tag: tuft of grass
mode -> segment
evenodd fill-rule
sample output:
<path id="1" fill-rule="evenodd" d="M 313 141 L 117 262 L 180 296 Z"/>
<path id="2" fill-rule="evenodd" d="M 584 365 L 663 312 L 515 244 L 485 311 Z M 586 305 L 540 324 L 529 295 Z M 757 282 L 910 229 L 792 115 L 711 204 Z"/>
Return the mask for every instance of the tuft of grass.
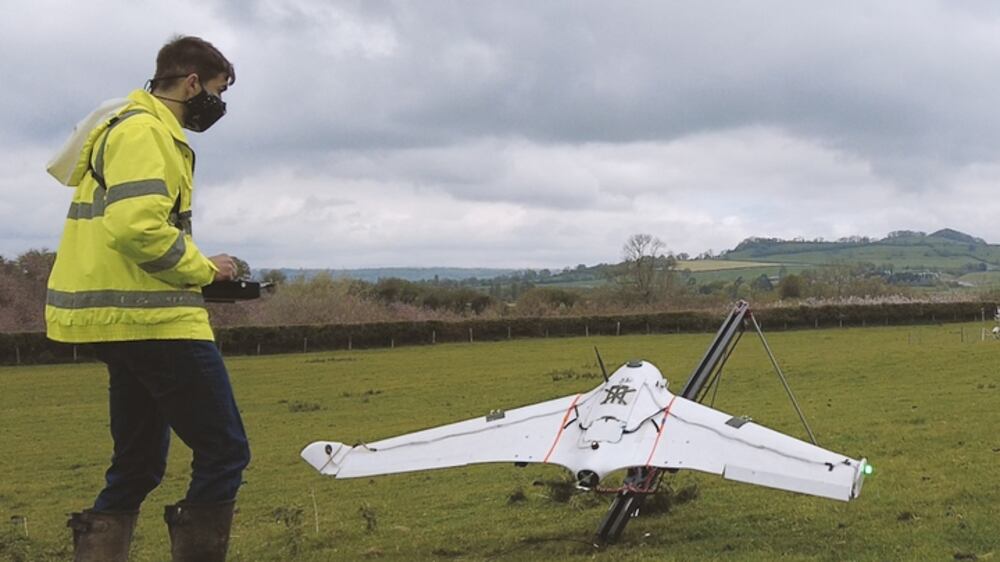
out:
<path id="1" fill-rule="evenodd" d="M 362 403 L 367 403 L 371 397 L 379 395 L 383 393 L 383 391 L 379 389 L 368 389 L 361 392 L 354 393 L 347 391 L 342 392 L 340 395 L 343 398 L 359 397 Z"/>
<path id="2" fill-rule="evenodd" d="M 7 560 L 14 562 L 27 562 L 33 559 L 32 553 L 35 550 L 29 538 L 22 533 L 16 525 L 11 525 L 0 533 L 0 559 Z"/>
<path id="3" fill-rule="evenodd" d="M 568 505 L 580 511 L 590 510 L 599 507 L 607 507 L 608 503 L 607 499 L 599 493 L 592 491 L 579 491 L 571 496 Z"/>
<path id="4" fill-rule="evenodd" d="M 543 492 L 546 498 L 555 503 L 568 503 L 572 497 L 580 491 L 576 486 L 576 482 L 567 476 L 563 478 L 551 480 L 535 480 L 532 484 L 543 488 Z"/>
<path id="5" fill-rule="evenodd" d="M 523 502 L 527 500 L 527 497 L 522 487 L 518 487 L 510 493 L 507 498 L 507 504 L 511 505 Z"/>
<path id="6" fill-rule="evenodd" d="M 307 364 L 321 364 L 325 363 L 346 362 L 352 362 L 357 361 L 357 358 L 351 357 L 322 357 L 318 358 L 313 358 L 302 361 Z"/>
<path id="7" fill-rule="evenodd" d="M 554 382 L 567 381 L 577 381 L 582 380 L 601 379 L 602 375 L 595 372 L 578 372 L 574 369 L 570 368 L 551 371 L 545 374 Z"/>
<path id="8" fill-rule="evenodd" d="M 374 508 L 370 504 L 366 502 L 359 507 L 358 512 L 367 525 L 365 529 L 367 533 L 373 533 L 377 530 L 378 522 L 377 514 Z"/>
<path id="9" fill-rule="evenodd" d="M 311 412 L 318 411 L 322 409 L 321 405 L 317 403 L 295 400 L 288 403 L 288 411 L 292 413 Z"/>
<path id="10" fill-rule="evenodd" d="M 679 506 L 695 500 L 700 496 L 700 490 L 697 483 L 694 483 L 675 490 L 671 485 L 661 485 L 659 489 L 654 493 L 647 496 L 640 511 L 640 515 L 650 516 L 668 514 L 675 506 Z"/>
<path id="11" fill-rule="evenodd" d="M 294 557 L 298 555 L 302 549 L 304 535 L 303 524 L 303 509 L 299 507 L 279 507 L 272 510 L 271 514 L 275 522 L 283 524 L 284 530 L 283 541 L 284 547 L 288 553 Z"/>

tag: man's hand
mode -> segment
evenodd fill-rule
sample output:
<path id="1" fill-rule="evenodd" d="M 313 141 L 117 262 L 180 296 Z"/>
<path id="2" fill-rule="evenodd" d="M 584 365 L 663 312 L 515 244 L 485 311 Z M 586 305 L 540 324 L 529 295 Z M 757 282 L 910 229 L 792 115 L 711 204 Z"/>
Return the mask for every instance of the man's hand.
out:
<path id="1" fill-rule="evenodd" d="M 213 281 L 222 281 L 235 280 L 237 272 L 237 267 L 233 258 L 226 254 L 215 255 L 208 259 L 213 262 L 218 269 L 216 273 Z"/>

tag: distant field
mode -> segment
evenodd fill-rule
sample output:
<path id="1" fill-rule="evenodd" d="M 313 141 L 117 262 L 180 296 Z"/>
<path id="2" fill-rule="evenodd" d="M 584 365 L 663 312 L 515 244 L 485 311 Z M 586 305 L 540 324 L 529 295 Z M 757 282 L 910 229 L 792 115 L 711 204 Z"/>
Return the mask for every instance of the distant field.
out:
<path id="1" fill-rule="evenodd" d="M 745 281 L 750 281 L 764 275 L 771 277 L 776 277 L 780 275 L 783 269 L 785 273 L 798 273 L 804 270 L 821 266 L 795 263 L 776 263 L 761 261 L 716 260 L 691 260 L 679 262 L 676 269 L 681 270 L 690 270 L 693 278 L 700 284 L 710 283 L 718 281 L 729 282 L 741 278 Z"/>
<path id="2" fill-rule="evenodd" d="M 868 262 L 880 265 L 891 265 L 895 271 L 910 270 L 930 270 L 960 272 L 972 266 L 979 266 L 983 263 L 1000 265 L 1000 245 L 973 244 L 940 237 L 929 236 L 925 237 L 907 237 L 886 241 L 878 241 L 866 244 L 845 244 L 802 242 L 786 242 L 771 244 L 731 252 L 726 255 L 735 260 L 742 260 L 821 265 Z"/>
<path id="3" fill-rule="evenodd" d="M 675 269 L 680 270 L 688 269 L 693 273 L 698 272 L 728 270 L 731 269 L 752 268 L 756 268 L 768 266 L 774 266 L 779 267 L 783 264 L 778 263 L 760 262 L 756 261 L 716 260 L 688 260 L 686 261 L 678 261 Z"/>
<path id="4" fill-rule="evenodd" d="M 542 287 L 568 289 L 591 289 L 604 286 L 608 284 L 607 279 L 592 279 L 590 280 L 573 281 L 567 282 L 545 283 L 544 284 L 540 283 L 536 286 Z"/>
<path id="5" fill-rule="evenodd" d="M 717 281 L 730 282 L 735 280 L 741 278 L 745 281 L 749 282 L 763 275 L 770 277 L 776 277 L 780 275 L 783 267 L 785 274 L 799 273 L 806 269 L 814 268 L 817 266 L 805 266 L 793 264 L 788 264 L 784 266 L 776 266 L 730 269 L 697 272 L 692 274 L 699 284 L 709 283 Z"/>
<path id="6" fill-rule="evenodd" d="M 856 502 L 842 503 L 725 481 L 714 476 L 683 472 L 669 480 L 674 487 L 697 486 L 700 497 L 665 514 L 641 516 L 629 525 L 622 543 L 598 552 L 588 543 L 608 500 L 584 493 L 557 503 L 532 482 L 562 478 L 557 467 L 488 465 L 342 482 L 320 476 L 297 457 L 301 447 L 313 440 L 366 441 L 590 389 L 600 381 L 592 350 L 597 344 L 609 366 L 640 356 L 659 365 L 677 391 L 711 339 L 709 334 L 549 339 L 227 359 L 255 454 L 240 499 L 229 560 L 249 562 L 298 560 L 475 561 L 693 561 L 989 560 L 1000 547 L 1000 473 L 995 469 L 1000 458 L 1000 342 L 979 340 L 984 324 L 814 330 L 770 333 L 769 340 L 822 446 L 856 457 L 867 456 L 877 469 Z M 0 560 L 67 560 L 70 542 L 64 514 L 88 505 L 99 488 L 110 451 L 106 414 L 106 376 L 98 364 L 0 368 L 0 428 L 5 453 L 0 458 Z M 804 434 L 757 340 L 747 336 L 731 359 L 715 407 L 797 436 Z M 148 500 L 139 523 L 133 561 L 169 560 L 161 506 L 183 496 L 190 451 L 175 441 L 165 482 Z M 526 499 L 511 503 L 520 491 Z"/>
<path id="7" fill-rule="evenodd" d="M 940 256 L 929 250 L 923 250 L 919 248 L 907 248 L 896 251 L 888 251 L 882 248 L 874 247 L 850 252 L 807 252 L 761 258 L 771 262 L 792 263 L 822 265 L 833 265 L 839 263 L 853 263 L 866 262 L 878 265 L 885 264 L 891 264 L 895 270 L 960 270 L 973 261 L 969 257 L 960 255 L 948 256 Z"/>
<path id="8" fill-rule="evenodd" d="M 961 281 L 972 283 L 978 286 L 1000 285 L 1000 271 L 989 271 L 987 272 L 978 272 L 965 274 L 958 278 Z"/>

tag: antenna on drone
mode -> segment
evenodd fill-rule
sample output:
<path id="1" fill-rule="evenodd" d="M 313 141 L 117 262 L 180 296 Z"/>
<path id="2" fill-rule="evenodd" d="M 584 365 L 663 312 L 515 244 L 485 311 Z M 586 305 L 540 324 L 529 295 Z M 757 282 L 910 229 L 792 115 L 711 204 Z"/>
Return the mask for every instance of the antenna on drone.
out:
<path id="1" fill-rule="evenodd" d="M 608 373 L 607 372 L 604 363 L 598 350 L 597 346 L 594 346 L 594 348 L 598 363 L 601 369 L 603 377 L 606 383 L 609 381 Z"/>

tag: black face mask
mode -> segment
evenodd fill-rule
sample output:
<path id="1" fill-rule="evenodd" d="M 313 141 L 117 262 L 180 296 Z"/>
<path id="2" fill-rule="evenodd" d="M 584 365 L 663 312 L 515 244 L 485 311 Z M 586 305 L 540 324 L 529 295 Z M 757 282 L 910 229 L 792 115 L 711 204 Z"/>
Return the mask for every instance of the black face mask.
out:
<path id="1" fill-rule="evenodd" d="M 195 132 L 204 132 L 226 114 L 226 104 L 219 96 L 209 93 L 203 84 L 201 91 L 188 100 L 180 100 L 157 96 L 164 100 L 182 103 L 185 107 L 183 127 Z M 157 81 L 184 76 L 169 76 L 155 80 Z M 152 90 L 153 79 L 149 84 L 149 89 Z"/>
<path id="2" fill-rule="evenodd" d="M 195 132 L 204 132 L 226 114 L 226 103 L 218 96 L 211 94 L 204 88 L 198 94 L 184 102 L 186 110 L 183 126 L 188 129 Z"/>

